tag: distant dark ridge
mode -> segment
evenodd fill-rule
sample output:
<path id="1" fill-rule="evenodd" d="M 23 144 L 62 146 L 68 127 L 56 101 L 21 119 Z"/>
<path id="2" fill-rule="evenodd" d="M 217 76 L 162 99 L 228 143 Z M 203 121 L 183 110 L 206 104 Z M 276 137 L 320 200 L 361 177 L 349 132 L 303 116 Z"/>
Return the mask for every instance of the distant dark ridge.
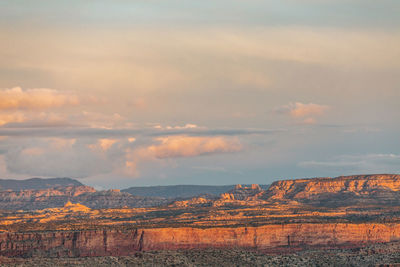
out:
<path id="1" fill-rule="evenodd" d="M 68 178 L 50 178 L 46 179 L 40 178 L 32 178 L 23 180 L 7 179 L 0 179 L 0 190 L 11 190 L 15 191 L 31 189 L 36 189 L 34 190 L 51 188 L 57 186 L 82 186 L 83 184 L 78 181 L 74 179 Z"/>
<path id="2" fill-rule="evenodd" d="M 213 195 L 217 196 L 221 194 L 234 189 L 236 185 L 211 186 L 213 185 L 173 185 L 169 186 L 157 186 L 135 187 L 131 187 L 120 191 L 126 192 L 136 196 L 151 197 L 174 198 L 189 198 L 201 195 Z M 260 185 L 262 189 L 267 189 L 270 185 Z"/>

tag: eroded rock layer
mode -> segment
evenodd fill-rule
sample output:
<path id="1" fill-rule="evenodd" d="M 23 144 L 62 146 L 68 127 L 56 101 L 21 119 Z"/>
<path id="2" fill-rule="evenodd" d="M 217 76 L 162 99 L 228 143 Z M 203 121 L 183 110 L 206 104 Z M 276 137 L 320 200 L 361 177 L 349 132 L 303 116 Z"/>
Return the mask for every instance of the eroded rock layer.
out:
<path id="1" fill-rule="evenodd" d="M 200 229 L 191 227 L 171 228 L 160 228 L 140 229 L 61 231 L 55 231 L 24 233 L 0 233 L 0 255 L 9 257 L 18 256 L 28 257 L 33 256 L 58 257 L 62 256 L 77 257 L 87 256 L 130 255 L 137 251 L 186 249 L 199 248 L 242 248 L 266 250 L 280 248 L 303 248 L 309 246 L 326 246 L 330 247 L 347 246 L 362 246 L 366 244 L 396 241 L 400 241 L 400 224 L 328 224 L 306 224 L 268 225 L 256 227 L 240 227 L 232 228 L 224 227 Z"/>
<path id="2" fill-rule="evenodd" d="M 391 204 L 395 205 L 399 204 L 400 194 L 400 175 L 390 174 L 379 174 L 375 175 L 365 175 L 343 176 L 332 178 L 322 178 L 287 180 L 277 181 L 271 184 L 270 188 L 265 193 L 263 198 L 272 201 L 282 201 L 293 200 L 320 206 L 321 205 L 349 206 L 361 203 L 376 204 Z"/>

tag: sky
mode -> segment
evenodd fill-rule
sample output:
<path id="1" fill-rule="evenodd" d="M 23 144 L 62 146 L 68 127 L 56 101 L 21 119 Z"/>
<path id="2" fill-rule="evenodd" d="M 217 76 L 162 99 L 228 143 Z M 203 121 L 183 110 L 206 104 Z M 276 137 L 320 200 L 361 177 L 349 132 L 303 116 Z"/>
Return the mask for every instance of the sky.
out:
<path id="1" fill-rule="evenodd" d="M 53 1 L 1 0 L 0 6 L 0 178 L 57 177 L 71 177 L 99 189 L 120 188 L 143 185 L 269 183 L 281 179 L 375 173 L 400 173 L 400 2 L 396 0 L 228 0 L 179 1 L 175 0 Z"/>

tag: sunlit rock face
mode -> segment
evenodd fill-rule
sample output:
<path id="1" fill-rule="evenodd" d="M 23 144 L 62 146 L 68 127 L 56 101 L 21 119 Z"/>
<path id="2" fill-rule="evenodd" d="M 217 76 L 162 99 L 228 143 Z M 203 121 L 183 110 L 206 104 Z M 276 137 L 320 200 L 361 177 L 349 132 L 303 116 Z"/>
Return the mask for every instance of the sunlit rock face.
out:
<path id="1" fill-rule="evenodd" d="M 400 175 L 386 174 L 381 174 L 377 175 L 366 175 L 344 176 L 333 178 L 324 178 L 304 179 L 275 181 L 266 192 L 263 198 L 271 201 L 278 200 L 293 200 L 307 202 L 313 202 L 318 201 L 322 202 L 326 201 L 331 203 L 335 201 L 344 204 L 350 204 L 355 201 L 368 201 L 372 203 L 396 201 L 400 191 Z"/>
<path id="2" fill-rule="evenodd" d="M 299 248 L 309 246 L 327 247 L 354 246 L 360 246 L 371 243 L 387 242 L 400 240 L 400 224 L 387 225 L 383 224 L 310 224 L 267 225 L 258 227 L 214 228 L 208 228 L 204 229 L 188 227 L 174 228 L 160 228 L 117 230 L 97 230 L 63 231 L 27 233 L 0 233 L 0 256 L 22 256 L 26 257 L 35 256 L 58 257 L 62 256 L 77 257 L 114 255 L 112 256 L 130 255 L 136 251 L 185 249 L 202 248 L 241 248 L 266 250 L 277 248 Z"/>
<path id="3" fill-rule="evenodd" d="M 243 185 L 237 184 L 234 189 L 227 192 L 228 193 L 221 194 L 221 199 L 224 200 L 250 200 L 259 197 L 263 191 L 259 185 L 257 184 L 253 184 L 249 187 L 241 186 Z"/>
<path id="4" fill-rule="evenodd" d="M 22 201 L 27 196 L 27 192 L 3 191 L 10 196 L 7 203 L 36 203 L 40 200 L 63 200 L 62 205 L 50 208 L 20 211 L 0 211 L 0 255 L 9 256 L 85 256 L 129 255 L 135 251 L 215 248 L 229 249 L 234 248 L 269 250 L 315 247 L 324 247 L 333 248 L 345 246 L 359 247 L 373 243 L 400 241 L 400 175 L 364 175 L 278 181 L 265 190 L 256 185 L 245 186 L 239 185 L 218 197 L 197 197 L 190 199 L 178 199 L 173 202 L 161 203 L 154 202 L 151 207 L 140 207 L 108 208 L 125 204 L 136 205 L 144 199 L 116 190 L 92 192 L 94 189 L 83 187 L 65 191 L 59 189 L 52 191 L 29 191 L 34 202 Z"/>

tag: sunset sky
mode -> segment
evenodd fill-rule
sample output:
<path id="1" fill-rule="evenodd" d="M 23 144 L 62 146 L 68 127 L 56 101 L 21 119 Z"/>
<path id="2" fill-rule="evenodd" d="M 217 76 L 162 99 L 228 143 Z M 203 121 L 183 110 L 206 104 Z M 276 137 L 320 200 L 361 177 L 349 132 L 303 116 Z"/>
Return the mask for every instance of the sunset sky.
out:
<path id="1" fill-rule="evenodd" d="M 137 185 L 268 183 L 278 179 L 370 173 L 400 173 L 400 0 L 217 0 L 188 1 L 169 0 L 27 1 L 3 0 L 0 4 L 0 178 L 57 177 L 72 177 L 97 188 L 121 188 Z"/>

